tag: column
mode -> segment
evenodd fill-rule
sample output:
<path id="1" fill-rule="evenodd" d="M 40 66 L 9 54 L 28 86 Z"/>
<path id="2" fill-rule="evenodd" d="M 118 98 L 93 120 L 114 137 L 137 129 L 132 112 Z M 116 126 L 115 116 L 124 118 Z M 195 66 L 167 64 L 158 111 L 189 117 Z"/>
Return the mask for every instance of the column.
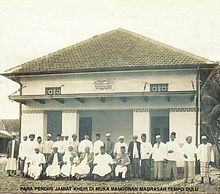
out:
<path id="1" fill-rule="evenodd" d="M 176 132 L 176 138 L 177 142 L 181 143 L 185 143 L 185 138 L 188 136 L 192 136 L 193 140 L 194 144 L 195 143 L 196 137 L 196 113 L 195 108 L 171 108 L 170 111 L 170 133 L 172 132 Z"/>
<path id="2" fill-rule="evenodd" d="M 140 138 L 142 133 L 146 133 L 147 137 L 147 140 L 150 140 L 151 136 L 150 138 L 150 121 L 149 110 L 146 108 L 137 108 L 133 109 L 133 135 L 138 135 L 140 141 Z"/>
<path id="3" fill-rule="evenodd" d="M 73 134 L 77 134 L 77 135 L 79 139 L 79 115 L 76 110 L 63 110 L 62 113 L 62 134 L 69 135 L 67 136 L 72 136 Z"/>
<path id="4" fill-rule="evenodd" d="M 21 122 L 21 138 L 26 135 L 27 136 L 32 133 L 35 134 L 36 138 L 39 136 L 41 136 L 43 140 L 46 138 L 47 130 L 47 115 L 45 114 L 43 110 L 24 110 L 22 111 Z"/>

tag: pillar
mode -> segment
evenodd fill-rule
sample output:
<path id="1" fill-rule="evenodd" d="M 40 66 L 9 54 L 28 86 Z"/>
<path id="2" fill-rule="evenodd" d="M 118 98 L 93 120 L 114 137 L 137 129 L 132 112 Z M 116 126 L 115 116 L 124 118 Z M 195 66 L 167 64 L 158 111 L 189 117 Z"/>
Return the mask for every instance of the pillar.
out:
<path id="1" fill-rule="evenodd" d="M 138 135 L 139 141 L 142 133 L 146 133 L 147 137 L 147 140 L 150 140 L 150 121 L 149 110 L 146 108 L 137 108 L 133 109 L 133 135 Z"/>
<path id="2" fill-rule="evenodd" d="M 46 138 L 47 130 L 47 116 L 44 112 L 43 110 L 24 110 L 22 111 L 21 120 L 21 140 L 24 135 L 28 136 L 32 133 L 35 134 L 36 138 L 39 136 L 41 136 L 43 140 Z"/>
<path id="3" fill-rule="evenodd" d="M 77 135 L 79 139 L 79 115 L 76 110 L 63 110 L 62 113 L 62 134 L 69 135 L 67 136 L 72 136 L 73 134 L 77 134 Z"/>

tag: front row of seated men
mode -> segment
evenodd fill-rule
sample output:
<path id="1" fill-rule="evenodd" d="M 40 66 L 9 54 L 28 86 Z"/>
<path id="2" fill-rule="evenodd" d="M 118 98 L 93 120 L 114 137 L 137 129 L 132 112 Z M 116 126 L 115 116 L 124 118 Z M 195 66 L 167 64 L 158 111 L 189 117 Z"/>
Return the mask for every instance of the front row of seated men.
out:
<path id="1" fill-rule="evenodd" d="M 126 173 L 128 169 L 128 165 L 130 164 L 130 160 L 127 154 L 124 146 L 121 147 L 121 154 L 117 154 L 115 164 L 110 154 L 105 153 L 105 147 L 103 146 L 100 147 L 100 153 L 94 157 L 93 153 L 91 153 L 89 147 L 85 147 L 85 151 L 78 157 L 77 153 L 73 151 L 73 146 L 68 146 L 68 151 L 63 155 L 58 152 L 58 148 L 55 144 L 53 147 L 53 152 L 49 156 L 46 162 L 45 157 L 40 151 L 39 146 L 35 146 L 34 150 L 35 150 L 28 165 L 27 175 L 35 180 L 38 179 L 44 175 L 54 180 L 60 177 L 71 179 L 75 178 L 76 179 L 81 179 L 86 178 L 92 174 L 94 178 L 94 180 L 99 181 L 108 181 L 112 180 L 113 169 L 115 174 L 116 180 L 118 180 L 121 173 L 122 180 L 125 180 Z"/>

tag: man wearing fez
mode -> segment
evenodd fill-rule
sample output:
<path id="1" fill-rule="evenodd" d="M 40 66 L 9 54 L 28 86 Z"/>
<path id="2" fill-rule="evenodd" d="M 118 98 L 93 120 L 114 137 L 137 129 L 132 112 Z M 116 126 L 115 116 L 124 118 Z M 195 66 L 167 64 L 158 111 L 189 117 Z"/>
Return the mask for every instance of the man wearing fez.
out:
<path id="1" fill-rule="evenodd" d="M 8 142 L 6 153 L 7 155 L 7 160 L 6 169 L 8 176 L 15 175 L 16 175 L 17 163 L 18 156 L 19 152 L 19 144 L 17 140 L 16 139 L 16 134 L 14 133 L 12 133 L 12 140 Z"/>
<path id="2" fill-rule="evenodd" d="M 24 168 L 26 156 L 26 154 L 28 147 L 28 140 L 27 142 L 28 137 L 27 136 L 23 136 L 23 140 L 20 144 L 19 147 L 19 157 L 18 155 L 19 159 L 19 162 L 20 172 L 23 177 L 24 175 Z"/>
<path id="3" fill-rule="evenodd" d="M 161 141 L 161 137 L 160 135 L 156 135 L 156 142 L 153 147 L 153 153 L 152 157 L 154 161 L 154 179 L 157 180 L 162 181 L 164 178 L 164 173 L 165 173 L 164 169 L 164 165 L 166 161 L 167 155 L 167 149 L 165 144 Z"/>
<path id="4" fill-rule="evenodd" d="M 133 137 L 133 142 L 132 140 L 129 144 L 128 150 L 130 161 L 131 161 L 132 169 L 133 178 L 139 178 L 139 174 L 140 160 L 141 155 L 140 152 L 140 142 L 137 141 L 138 137 L 139 136 L 135 135 Z"/>
<path id="5" fill-rule="evenodd" d="M 186 142 L 183 146 L 184 165 L 184 169 L 185 183 L 189 182 L 188 181 L 189 178 L 192 184 L 194 182 L 195 174 L 195 158 L 197 154 L 197 149 L 194 143 L 192 143 L 192 136 L 188 136 L 187 138 L 186 136 Z"/>
<path id="6" fill-rule="evenodd" d="M 147 141 L 146 134 L 142 134 L 141 136 L 141 140 L 142 140 L 140 149 L 141 157 L 141 178 L 144 180 L 150 180 L 151 178 L 151 165 L 152 151 L 153 151 L 151 143 Z"/>
<path id="7" fill-rule="evenodd" d="M 172 174 L 175 181 L 177 178 L 177 159 L 179 151 L 179 146 L 177 142 L 175 141 L 176 135 L 175 131 L 174 133 L 173 131 L 170 136 L 170 141 L 166 143 L 167 147 L 167 158 L 166 175 L 166 179 L 168 180 L 172 180 Z"/>
<path id="8" fill-rule="evenodd" d="M 106 153 L 112 156 L 113 157 L 114 153 L 113 155 L 114 147 L 114 143 L 111 139 L 110 136 L 111 138 L 111 134 L 110 133 L 106 133 L 106 139 L 105 143 Z"/>
<path id="9" fill-rule="evenodd" d="M 200 162 L 200 163 L 201 182 L 199 183 L 203 184 L 204 183 L 204 179 L 205 177 L 209 178 L 209 184 L 213 184 L 211 183 L 210 170 L 210 165 L 214 163 L 214 156 L 213 149 L 211 144 L 207 142 L 207 138 L 206 136 L 202 136 L 201 141 L 202 142 L 198 147 L 198 159 Z"/>

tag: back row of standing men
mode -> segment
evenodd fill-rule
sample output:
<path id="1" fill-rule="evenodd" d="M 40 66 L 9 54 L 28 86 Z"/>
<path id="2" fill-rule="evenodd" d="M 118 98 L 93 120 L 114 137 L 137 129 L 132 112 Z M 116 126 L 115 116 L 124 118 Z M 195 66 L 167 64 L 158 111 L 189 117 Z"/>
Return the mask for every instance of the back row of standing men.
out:
<path id="1" fill-rule="evenodd" d="M 116 180 L 121 176 L 124 180 L 129 166 L 131 167 L 131 171 L 134 178 L 139 178 L 139 168 L 141 168 L 141 178 L 145 180 L 151 180 L 151 168 L 153 164 L 153 169 L 154 180 L 168 180 L 177 179 L 177 165 L 176 165 L 179 154 L 179 144 L 175 141 L 176 133 L 172 132 L 170 136 L 170 141 L 165 144 L 161 140 L 160 134 L 156 136 L 156 143 L 152 146 L 147 140 L 146 134 L 141 134 L 141 142 L 137 141 L 138 136 L 134 135 L 133 140 L 129 143 L 129 147 L 124 141 L 124 136 L 118 136 L 118 142 L 114 144 L 110 137 L 112 134 L 106 133 L 106 142 L 100 141 L 100 134 L 96 134 L 96 140 L 94 144 L 89 140 L 89 136 L 85 135 L 82 141 L 78 143 L 76 134 L 72 135 L 72 138 L 58 134 L 55 143 L 51 139 L 51 135 L 47 134 L 47 140 L 43 143 L 41 137 L 37 137 L 37 141 L 35 141 L 35 135 L 30 133 L 29 138 L 25 135 L 19 146 L 19 151 L 17 142 L 14 135 L 13 140 L 8 143 L 7 154 L 8 161 L 6 167 L 9 176 L 16 170 L 16 159 L 19 158 L 19 166 L 22 174 L 38 179 L 42 173 L 42 171 L 45 171 L 47 176 L 55 178 L 59 176 L 68 177 L 83 178 L 90 174 L 93 174 L 95 180 L 110 180 L 113 167 Z M 194 181 L 195 173 L 195 156 L 200 161 L 201 177 L 201 183 L 204 183 L 204 177 L 209 177 L 209 183 L 211 183 L 210 171 L 210 164 L 214 161 L 212 145 L 207 142 L 206 136 L 202 136 L 202 144 L 197 148 L 192 142 L 192 137 L 188 135 L 186 142 L 183 146 L 184 168 L 185 182 Z"/>

